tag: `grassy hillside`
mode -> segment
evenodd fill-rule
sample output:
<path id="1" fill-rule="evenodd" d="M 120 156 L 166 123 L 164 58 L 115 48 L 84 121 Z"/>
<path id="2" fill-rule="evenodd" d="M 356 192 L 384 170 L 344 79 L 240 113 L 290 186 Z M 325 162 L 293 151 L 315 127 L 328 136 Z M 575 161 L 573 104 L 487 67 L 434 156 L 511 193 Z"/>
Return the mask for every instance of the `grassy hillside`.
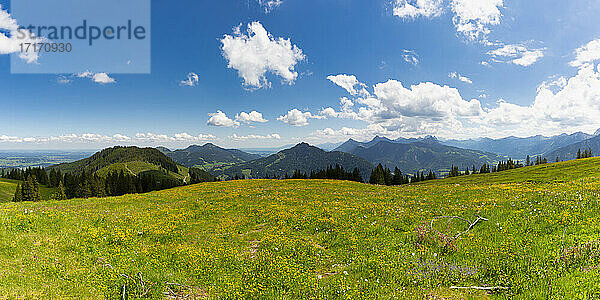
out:
<path id="1" fill-rule="evenodd" d="M 154 148 L 124 147 L 116 147 L 108 148 L 94 154 L 90 157 L 70 163 L 59 164 L 51 167 L 50 168 L 58 169 L 64 173 L 69 172 L 78 172 L 85 171 L 93 173 L 111 165 L 120 163 L 139 162 L 143 162 L 159 166 L 173 172 L 178 172 L 178 165 L 170 158 L 158 150 Z"/>
<path id="2" fill-rule="evenodd" d="M 208 143 L 202 146 L 192 145 L 187 148 L 173 151 L 167 151 L 167 149 L 161 148 L 160 150 L 179 164 L 189 167 L 208 168 L 216 166 L 232 165 L 232 164 L 245 162 L 260 158 L 260 155 L 251 154 L 235 149 L 225 149 L 217 146 L 211 143 Z"/>
<path id="3" fill-rule="evenodd" d="M 123 290 L 132 298 L 143 295 L 153 298 L 173 297 L 248 298 L 398 298 L 402 299 L 527 298 L 548 299 L 597 298 L 600 294 L 600 218 L 598 158 L 471 177 L 479 184 L 468 184 L 466 177 L 398 187 L 381 187 L 348 182 L 291 180 L 285 181 L 263 180 L 207 183 L 146 194 L 112 198 L 32 203 L 0 203 L 0 295 L 9 298 L 122 298 Z M 456 220 L 437 220 L 436 216 L 458 216 L 474 222 L 477 215 L 487 218 L 456 239 L 446 238 L 469 226 Z M 454 286 L 507 287 L 494 294 L 479 290 L 450 288 Z M 535 183 L 526 181 L 535 176 Z"/>
<path id="4" fill-rule="evenodd" d="M 100 176 L 105 176 L 112 172 L 119 172 L 123 171 L 125 174 L 136 175 L 146 171 L 161 170 L 160 166 L 153 164 L 141 161 L 131 161 L 133 162 L 119 163 L 112 164 L 101 169 L 95 172 Z M 183 166 L 178 166 L 178 172 L 166 171 L 171 177 L 182 180 L 187 177 L 188 173 L 188 168 Z"/>
<path id="5" fill-rule="evenodd" d="M 11 201 L 13 197 L 16 190 L 17 184 L 21 182 L 15 180 L 0 178 L 0 202 L 6 202 Z M 43 200 L 49 200 L 51 196 L 57 190 L 53 188 L 49 188 L 42 185 L 40 187 L 40 192 Z"/>
<path id="6" fill-rule="evenodd" d="M 469 184 L 474 185 L 487 184 L 510 183 L 564 183 L 580 178 L 600 178 L 600 156 L 594 158 L 582 159 L 522 168 L 487 174 L 479 174 L 449 178 L 441 180 L 427 182 L 427 184 Z"/>

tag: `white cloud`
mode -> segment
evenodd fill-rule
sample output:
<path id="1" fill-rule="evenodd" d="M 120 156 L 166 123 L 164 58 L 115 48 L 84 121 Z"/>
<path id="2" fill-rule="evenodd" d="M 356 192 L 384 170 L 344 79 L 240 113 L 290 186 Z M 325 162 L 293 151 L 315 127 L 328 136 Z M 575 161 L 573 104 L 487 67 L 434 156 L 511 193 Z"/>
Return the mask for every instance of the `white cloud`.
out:
<path id="1" fill-rule="evenodd" d="M 92 80 L 97 83 L 103 84 L 114 83 L 116 82 L 115 79 L 111 78 L 107 73 L 97 73 L 93 75 Z"/>
<path id="2" fill-rule="evenodd" d="M 376 136 L 385 136 L 391 138 L 397 138 L 401 136 L 400 132 L 389 131 L 377 124 L 370 124 L 365 128 L 357 128 L 343 127 L 339 129 L 327 128 L 321 130 L 317 130 L 310 134 L 310 136 L 306 139 L 311 142 L 319 143 L 324 142 L 335 142 L 344 141 L 351 138 L 355 140 L 365 141 L 370 140 Z"/>
<path id="3" fill-rule="evenodd" d="M 453 19 L 457 32 L 458 32 L 464 35 L 469 39 L 474 41 L 479 40 L 487 41 L 487 37 L 490 32 L 489 26 L 500 24 L 501 14 L 500 10 L 503 6 L 503 0 L 452 0 L 451 3 L 452 10 L 455 15 Z"/>
<path id="4" fill-rule="evenodd" d="M 452 72 L 448 74 L 449 78 L 457 79 L 462 82 L 469 83 L 467 84 L 471 84 L 473 83 L 471 79 L 467 77 L 457 73 L 458 72 Z"/>
<path id="5" fill-rule="evenodd" d="M 569 78 L 554 76 L 552 80 L 543 82 L 537 89 L 537 94 L 531 105 L 525 106 L 510 103 L 504 100 L 499 100 L 494 107 L 482 109 L 478 100 L 464 100 L 456 89 L 431 83 L 422 83 L 406 88 L 398 81 L 391 80 L 375 85 L 373 96 L 369 98 L 346 99 L 340 103 L 342 107 L 339 112 L 330 107 L 325 109 L 320 113 L 325 116 L 361 120 L 368 124 L 366 129 L 343 128 L 339 130 L 328 129 L 314 133 L 315 138 L 335 137 L 339 139 L 351 137 L 370 136 L 377 134 L 388 136 L 415 136 L 434 135 L 445 138 L 502 137 L 510 135 L 527 136 L 539 134 L 552 135 L 563 132 L 570 133 L 580 131 L 592 133 L 600 126 L 600 66 L 586 64 L 581 67 L 576 75 Z M 485 94 L 479 96 L 484 99 Z"/>
<path id="6" fill-rule="evenodd" d="M 212 126 L 225 127 L 236 127 L 240 125 L 240 123 L 229 118 L 226 114 L 219 110 L 215 113 L 212 113 L 208 114 L 210 117 L 206 124 Z"/>
<path id="7" fill-rule="evenodd" d="M 95 73 L 91 72 L 88 70 L 85 71 L 77 74 L 73 75 L 78 78 L 88 78 L 92 80 L 93 82 L 101 84 L 109 84 L 114 83 L 117 81 L 115 79 L 110 77 L 107 73 Z"/>
<path id="8" fill-rule="evenodd" d="M 259 0 L 259 5 L 261 5 L 264 9 L 265 13 L 269 13 L 273 10 L 277 8 L 282 4 L 283 4 L 283 1 L 279 0 Z"/>
<path id="9" fill-rule="evenodd" d="M 328 76 L 327 79 L 346 90 L 349 93 L 354 96 L 360 93 L 362 95 L 369 95 L 366 89 L 366 85 L 362 83 L 357 80 L 356 76 L 352 75 L 339 74 L 334 76 Z"/>
<path id="10" fill-rule="evenodd" d="M 264 120 L 262 113 L 255 111 L 251 111 L 250 113 L 242 112 L 236 115 L 235 119 L 240 122 L 245 123 L 249 123 L 253 122 L 264 123 L 269 121 L 265 119 Z"/>
<path id="11" fill-rule="evenodd" d="M 406 18 L 413 19 L 421 16 L 426 17 L 436 17 L 441 15 L 443 11 L 442 2 L 441 0 L 395 0 L 393 3 L 393 14 L 401 18 Z"/>
<path id="12" fill-rule="evenodd" d="M 294 126 L 304 126 L 308 125 L 308 119 L 325 119 L 325 116 L 313 115 L 309 112 L 302 112 L 297 109 L 293 109 L 288 111 L 286 115 L 280 116 L 277 120 L 281 121 L 287 124 Z"/>
<path id="13" fill-rule="evenodd" d="M 275 38 L 269 33 L 265 29 L 260 22 L 254 22 L 247 25 L 247 34 L 241 33 L 241 26 L 234 29 L 233 35 L 226 35 L 221 39 L 223 55 L 228 62 L 228 67 L 237 70 L 240 77 L 244 80 L 243 85 L 252 89 L 258 89 L 272 86 L 266 77 L 266 73 L 270 72 L 282 78 L 283 82 L 292 85 L 299 75 L 295 70 L 296 64 L 305 59 L 305 56 L 300 48 L 295 45 L 292 45 L 289 39 L 279 38 Z"/>
<path id="14" fill-rule="evenodd" d="M 544 57 L 545 48 L 535 49 L 529 49 L 523 45 L 519 44 L 509 44 L 488 52 L 488 55 L 494 57 L 496 62 L 505 62 L 514 64 L 522 66 L 529 66 L 537 62 L 540 58 Z"/>
<path id="15" fill-rule="evenodd" d="M 574 67 L 581 67 L 587 64 L 600 60 L 600 39 L 591 41 L 582 47 L 575 50 L 576 58 L 568 64 Z"/>
<path id="16" fill-rule="evenodd" d="M 452 134 L 463 129 L 462 123 L 464 120 L 477 119 L 484 113 L 478 100 L 474 99 L 468 101 L 463 99 L 457 89 L 428 82 L 414 85 L 409 88 L 405 88 L 400 81 L 389 80 L 374 86 L 373 96 L 351 100 L 342 98 L 340 112 L 336 111 L 332 108 L 327 108 L 320 112 L 324 116 L 361 120 L 373 126 L 380 132 L 394 133 L 408 135 L 431 134 Z"/>
<path id="17" fill-rule="evenodd" d="M 183 86 L 194 87 L 198 85 L 199 81 L 199 77 L 196 73 L 192 72 L 190 72 L 187 74 L 187 78 L 181 81 L 180 80 L 180 85 Z"/>
<path id="18" fill-rule="evenodd" d="M 16 20 L 5 10 L 3 10 L 0 4 L 0 54 L 8 54 L 19 53 L 19 58 L 20 58 L 28 63 L 37 63 L 39 56 L 39 52 L 35 51 L 33 47 L 29 47 L 29 49 L 21 49 L 21 44 L 28 44 L 44 42 L 46 39 L 39 37 L 35 37 L 30 31 L 23 29 L 19 29 L 19 26 Z M 8 32 L 8 35 L 2 31 Z"/>
<path id="19" fill-rule="evenodd" d="M 403 49 L 403 53 L 402 56 L 405 61 L 406 62 L 413 65 L 413 66 L 417 66 L 420 63 L 419 56 L 415 51 Z"/>
<path id="20" fill-rule="evenodd" d="M 278 140 L 282 137 L 278 134 L 257 135 L 253 135 L 239 136 L 234 133 L 230 138 L 233 140 L 238 141 L 257 140 L 262 140 L 273 139 Z"/>
<path id="21" fill-rule="evenodd" d="M 488 44 L 487 36 L 491 33 L 490 27 L 500 24 L 502 14 L 500 10 L 503 6 L 503 0 L 447 0 L 453 15 L 453 22 L 458 33 L 473 41 L 480 41 Z M 444 11 L 444 0 L 393 0 L 393 14 L 403 19 L 411 20 L 421 16 L 426 17 L 438 17 L 442 15 Z"/>

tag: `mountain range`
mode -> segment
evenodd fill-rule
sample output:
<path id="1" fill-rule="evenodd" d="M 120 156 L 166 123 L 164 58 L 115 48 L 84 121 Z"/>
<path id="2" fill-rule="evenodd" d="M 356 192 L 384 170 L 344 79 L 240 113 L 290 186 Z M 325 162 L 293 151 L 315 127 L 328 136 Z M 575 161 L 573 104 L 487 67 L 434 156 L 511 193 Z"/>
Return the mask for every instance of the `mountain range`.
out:
<path id="1" fill-rule="evenodd" d="M 427 137 L 420 139 L 405 139 L 391 140 L 384 137 L 376 137 L 372 140 L 367 142 L 358 142 L 351 139 L 336 149 L 352 154 L 365 159 L 375 165 L 381 164 L 392 169 L 398 167 L 401 171 L 413 174 L 420 171 L 432 170 L 436 172 L 447 172 L 450 168 L 452 164 L 462 169 L 470 168 L 474 165 L 478 168 L 484 164 L 491 164 L 504 158 L 493 153 L 464 149 L 443 145 L 435 137 Z"/>
<path id="2" fill-rule="evenodd" d="M 597 135 L 592 138 L 575 143 L 558 149 L 550 152 L 546 155 L 549 160 L 553 161 L 557 158 L 561 161 L 573 159 L 577 157 L 577 153 L 580 149 L 582 152 L 591 148 L 593 155 L 597 156 L 600 155 L 600 135 Z"/>
<path id="3" fill-rule="evenodd" d="M 522 138 L 516 137 L 509 137 L 498 139 L 483 138 L 464 140 L 443 140 L 441 143 L 451 146 L 462 148 L 477 150 L 495 153 L 501 155 L 508 156 L 517 159 L 524 159 L 527 155 L 534 156 L 539 155 L 544 156 L 558 149 L 592 138 L 594 136 L 581 132 L 570 134 L 564 134 L 548 137 L 539 135 L 535 136 Z"/>
<path id="4" fill-rule="evenodd" d="M 351 171 L 358 167 L 363 179 L 367 180 L 373 167 L 373 165 L 366 160 L 347 153 L 334 151 L 330 152 L 325 151 L 317 147 L 311 146 L 305 143 L 301 143 L 291 148 L 284 150 L 269 156 L 250 161 L 227 166 L 219 166 L 208 169 L 209 172 L 218 177 L 223 178 L 230 178 L 236 176 L 244 176 L 248 178 L 260 178 L 277 176 L 281 177 L 287 174 L 291 176 L 296 170 L 305 173 L 325 169 L 329 166 L 341 165 L 346 170 Z"/>

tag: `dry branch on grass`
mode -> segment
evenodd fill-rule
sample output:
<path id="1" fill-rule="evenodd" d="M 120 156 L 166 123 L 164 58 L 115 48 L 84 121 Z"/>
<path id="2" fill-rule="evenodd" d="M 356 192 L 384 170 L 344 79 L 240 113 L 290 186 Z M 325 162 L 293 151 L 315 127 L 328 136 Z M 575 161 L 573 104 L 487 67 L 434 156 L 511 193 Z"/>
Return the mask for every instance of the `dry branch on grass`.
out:
<path id="1" fill-rule="evenodd" d="M 507 290 L 511 288 L 509 287 L 498 286 L 494 287 L 488 287 L 470 286 L 466 286 L 462 287 L 458 286 L 451 286 L 450 289 L 470 289 L 491 291 L 496 290 Z"/>
<path id="2" fill-rule="evenodd" d="M 482 217 L 478 215 L 476 215 L 477 219 L 473 222 L 470 221 L 464 218 L 456 216 L 442 216 L 434 217 L 431 221 L 430 226 L 431 230 L 435 231 L 442 236 L 455 239 L 459 238 L 460 236 L 469 232 L 476 225 L 481 221 L 490 221 L 486 218 Z M 433 227 L 435 220 L 439 220 L 440 219 L 449 219 L 449 221 L 453 219 L 457 219 L 465 222 L 469 224 L 469 226 L 467 230 L 463 232 L 459 232 L 455 237 L 450 237 L 442 233 Z"/>

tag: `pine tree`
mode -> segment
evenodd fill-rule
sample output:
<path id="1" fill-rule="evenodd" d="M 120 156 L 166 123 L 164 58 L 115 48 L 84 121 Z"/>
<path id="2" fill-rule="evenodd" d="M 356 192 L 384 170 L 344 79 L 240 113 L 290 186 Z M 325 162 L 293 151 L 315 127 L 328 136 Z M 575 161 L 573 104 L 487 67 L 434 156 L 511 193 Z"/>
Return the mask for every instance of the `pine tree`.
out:
<path id="1" fill-rule="evenodd" d="M 57 191 L 53 196 L 53 200 L 66 200 L 67 198 L 66 194 L 65 193 L 65 189 L 63 184 L 62 181 L 59 181 Z"/>
<path id="2" fill-rule="evenodd" d="M 41 201 L 41 195 L 40 191 L 39 184 L 37 181 L 35 176 L 33 176 L 29 177 L 31 178 L 33 182 L 33 186 L 32 195 L 31 201 Z"/>
<path id="3" fill-rule="evenodd" d="M 22 188 L 20 183 L 18 183 L 17 186 L 14 196 L 12 200 L 14 202 L 21 202 L 23 201 Z"/>

